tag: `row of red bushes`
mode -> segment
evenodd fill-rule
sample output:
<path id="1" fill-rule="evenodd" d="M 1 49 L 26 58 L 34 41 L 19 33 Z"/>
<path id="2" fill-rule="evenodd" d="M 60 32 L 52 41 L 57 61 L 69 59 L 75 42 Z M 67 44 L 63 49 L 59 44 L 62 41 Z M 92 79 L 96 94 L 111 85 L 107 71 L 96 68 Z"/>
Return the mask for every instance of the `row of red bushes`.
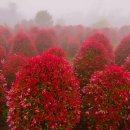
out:
<path id="1" fill-rule="evenodd" d="M 90 81 L 82 90 L 82 97 L 80 101 L 79 83 L 77 78 L 76 79 L 71 67 L 64 57 L 57 55 L 57 49 L 56 51 L 56 56 L 53 52 L 53 55 L 48 53 L 49 51 L 39 56 L 30 59 L 25 62 L 25 64 L 17 75 L 17 78 L 8 94 L 7 99 L 8 111 L 8 115 L 7 119 L 9 126 L 12 130 L 27 129 L 33 130 L 38 129 L 47 129 L 54 130 L 58 129 L 69 130 L 74 128 L 79 121 L 81 116 L 87 124 L 85 128 L 98 130 L 103 129 L 111 129 L 113 130 L 118 129 L 122 129 L 129 130 L 130 118 L 130 73 L 124 70 L 117 66 L 107 67 L 102 71 L 98 71 L 92 74 Z M 2 94 L 5 92 L 3 90 Z M 84 107 L 79 107 L 82 105 Z M 1 112 L 5 111 L 5 109 Z M 4 88 L 1 89 L 4 90 Z"/>
<path id="2" fill-rule="evenodd" d="M 59 47 L 63 49 L 69 57 L 74 57 L 74 56 L 79 48 L 84 42 L 84 41 L 86 38 L 90 40 L 92 39 L 96 39 L 96 41 L 101 42 L 103 43 L 110 53 L 111 52 L 113 51 L 112 45 L 108 44 L 110 42 L 103 34 L 99 33 L 95 34 L 91 32 L 90 34 L 86 33 L 85 29 L 86 28 L 81 26 L 69 27 L 55 27 L 51 29 L 41 29 L 37 27 L 33 27 L 27 30 L 18 30 L 17 32 L 13 33 L 13 30 L 0 26 L 0 46 L 1 44 L 4 48 L 6 52 L 6 54 L 20 53 L 24 53 L 25 55 L 30 57 L 33 56 L 40 54 L 47 49 L 51 47 Z M 115 58 L 116 64 L 121 65 L 123 61 L 122 53 L 124 54 L 126 47 L 128 51 L 129 49 L 129 47 L 127 45 L 130 39 L 130 36 L 127 36 L 127 37 L 123 39 L 118 47 L 116 48 L 115 53 Z M 123 50 L 119 50 L 123 48 L 122 47 L 122 46 L 126 46 L 125 49 Z M 124 55 L 125 57 L 127 56 L 126 52 Z M 125 41 L 125 45 L 121 45 L 124 43 Z M 114 58 L 114 55 L 110 56 Z M 121 53 L 119 53 L 118 49 Z"/>
<path id="3" fill-rule="evenodd" d="M 130 58 L 128 57 L 130 54 L 130 46 L 129 37 L 125 38 L 117 48 L 115 55 L 112 47 L 108 39 L 100 33 L 98 33 L 87 39 L 80 48 L 75 57 L 73 62 L 72 69 L 66 58 L 66 56 L 62 49 L 54 48 L 44 51 L 49 47 L 44 40 L 50 41 L 49 36 L 46 40 L 44 36 L 49 33 L 45 31 L 39 31 L 39 38 L 36 37 L 37 44 L 33 44 L 32 40 L 25 33 L 21 33 L 15 36 L 11 41 L 10 47 L 1 44 L 8 54 L 8 56 L 2 56 L 7 58 L 6 60 L 2 60 L 1 66 L 3 75 L 1 74 L 0 83 L 1 81 L 0 100 L 1 103 L 0 110 L 3 115 L 0 120 L 5 121 L 7 111 L 5 103 L 7 102 L 8 109 L 8 114 L 7 119 L 9 127 L 13 130 L 26 129 L 32 130 L 35 129 L 57 130 L 61 129 L 65 130 L 78 129 L 78 130 L 82 129 L 109 130 L 122 129 L 129 130 L 130 118 L 130 75 L 129 70 Z M 10 91 L 6 90 L 6 85 L 3 76 L 5 76 L 7 84 L 11 87 Z M 116 62 L 123 67 L 114 66 L 116 57 L 119 58 Z M 32 58 L 26 58 L 38 55 L 38 52 L 42 55 Z M 51 47 L 55 46 L 58 43 L 52 42 Z M 85 121 L 85 126 L 83 129 L 83 124 Z M 53 35 L 52 31 L 49 35 Z M 51 41 L 55 41 L 53 37 Z M 16 79 L 15 81 L 15 76 L 17 71 Z M 37 49 L 35 45 L 39 46 Z M 40 51 L 38 51 L 39 47 Z"/>

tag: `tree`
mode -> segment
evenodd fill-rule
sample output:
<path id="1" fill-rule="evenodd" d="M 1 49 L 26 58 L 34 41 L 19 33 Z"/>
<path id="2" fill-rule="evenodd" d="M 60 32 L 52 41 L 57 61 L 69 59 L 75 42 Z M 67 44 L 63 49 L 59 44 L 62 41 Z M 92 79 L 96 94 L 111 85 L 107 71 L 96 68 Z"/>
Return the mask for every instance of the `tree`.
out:
<path id="1" fill-rule="evenodd" d="M 97 28 L 101 28 L 110 27 L 111 25 L 108 20 L 104 18 L 105 19 L 101 19 L 92 25 L 92 27 Z"/>
<path id="2" fill-rule="evenodd" d="M 41 11 L 37 12 L 37 13 L 35 17 L 35 20 L 36 24 L 40 25 L 38 26 L 46 27 L 51 26 L 53 23 L 52 16 L 46 11 Z"/>

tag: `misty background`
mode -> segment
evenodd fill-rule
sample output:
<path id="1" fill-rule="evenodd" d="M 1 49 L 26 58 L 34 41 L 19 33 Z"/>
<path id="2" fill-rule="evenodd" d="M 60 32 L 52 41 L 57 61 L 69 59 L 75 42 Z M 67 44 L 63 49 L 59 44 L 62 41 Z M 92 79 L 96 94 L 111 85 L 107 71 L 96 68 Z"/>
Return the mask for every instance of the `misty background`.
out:
<path id="1" fill-rule="evenodd" d="M 105 26 L 116 27 L 120 27 L 126 25 L 130 25 L 130 9 L 129 4 L 130 6 L 130 0 L 0 0 L 0 24 L 13 26 L 17 23 L 25 22 L 28 21 L 28 22 L 32 22 L 35 17 L 37 12 L 41 10 L 47 10 L 52 17 L 54 22 L 54 25 L 58 24 L 71 25 L 76 25 L 81 24 L 87 26 L 96 26 L 100 24 L 104 25 Z"/>

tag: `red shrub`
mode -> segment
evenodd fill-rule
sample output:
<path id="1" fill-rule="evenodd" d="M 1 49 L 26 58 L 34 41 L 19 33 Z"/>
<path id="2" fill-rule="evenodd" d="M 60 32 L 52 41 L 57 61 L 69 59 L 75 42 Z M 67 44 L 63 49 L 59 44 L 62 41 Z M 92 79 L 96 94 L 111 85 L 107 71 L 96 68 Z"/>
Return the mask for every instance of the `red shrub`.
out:
<path id="1" fill-rule="evenodd" d="M 122 66 L 123 69 L 129 71 L 130 73 L 130 54 L 126 59 L 123 65 Z"/>
<path id="2" fill-rule="evenodd" d="M 60 48 L 61 47 L 65 52 L 68 58 L 71 59 L 73 58 L 79 48 L 80 44 L 81 38 L 80 36 L 77 36 L 78 34 L 77 35 L 73 33 L 77 33 L 76 30 L 77 32 L 76 28 L 70 27 L 72 28 L 65 27 L 63 28 L 61 28 L 60 32 L 59 30 L 57 31 L 56 32 L 58 40 L 58 44 Z"/>
<path id="3" fill-rule="evenodd" d="M 64 51 L 60 48 L 51 48 L 47 50 L 43 53 L 47 53 L 60 57 L 65 57 L 65 55 Z"/>
<path id="4" fill-rule="evenodd" d="M 74 32 L 76 33 L 75 36 L 80 42 L 80 44 L 83 43 L 84 40 L 86 36 L 87 35 L 86 30 L 88 31 L 88 29 L 87 29 L 81 25 L 77 25 L 76 27 L 75 25 Z"/>
<path id="5" fill-rule="evenodd" d="M 36 50 L 29 37 L 25 33 L 21 32 L 17 34 L 15 34 L 17 35 L 13 38 L 10 52 L 12 54 L 17 54 L 22 53 L 26 56 L 29 57 L 31 57 L 36 55 Z"/>
<path id="6" fill-rule="evenodd" d="M 77 76 L 80 80 L 81 86 L 82 87 L 88 83 L 89 83 L 90 76 L 96 71 L 101 70 L 103 70 L 107 64 L 111 63 L 110 62 L 107 51 L 106 50 L 102 44 L 95 41 L 87 41 L 79 50 L 74 60 L 74 69 L 77 74 Z"/>
<path id="7" fill-rule="evenodd" d="M 97 72 L 91 77 L 89 85 L 84 87 L 83 90 L 84 95 L 83 97 L 84 111 L 84 115 L 86 119 L 86 123 L 87 123 L 89 129 L 98 130 L 129 130 L 130 128 L 130 73 L 123 71 L 120 67 L 116 66 L 112 66 L 114 67 L 107 67 L 106 70 Z"/>
<path id="8" fill-rule="evenodd" d="M 7 50 L 8 50 L 7 41 L 3 36 L 3 35 L 0 34 L 0 45 L 2 46 Z"/>
<path id="9" fill-rule="evenodd" d="M 2 126 L 3 127 L 5 124 L 7 112 L 6 101 L 6 87 L 5 80 L 2 74 L 0 72 L 0 130 Z"/>
<path id="10" fill-rule="evenodd" d="M 20 54 L 18 55 L 15 54 L 13 55 L 8 56 L 6 60 L 2 63 L 2 71 L 6 79 L 6 81 L 9 87 L 11 86 L 11 83 L 15 81 L 15 77 L 17 77 L 15 75 L 20 69 L 24 63 L 25 61 L 25 57 L 24 56 Z"/>
<path id="11" fill-rule="evenodd" d="M 109 56 L 111 59 L 111 63 L 114 63 L 114 55 L 112 45 L 111 45 L 109 40 L 106 36 L 99 32 L 97 33 L 96 33 L 89 37 L 88 40 L 92 40 L 102 43 L 107 50 L 109 54 Z"/>
<path id="12" fill-rule="evenodd" d="M 54 45 L 58 43 L 58 41 L 55 28 L 49 28 L 48 31 L 51 35 L 54 43 Z"/>
<path id="13" fill-rule="evenodd" d="M 79 89 L 78 83 L 71 68 L 69 64 L 64 58 L 60 58 L 56 56 L 48 54 L 43 54 L 45 55 L 35 57 L 28 60 L 20 72 L 17 76 L 17 80 L 16 81 L 12 87 L 10 93 L 9 91 L 8 108 L 9 106 L 8 119 L 9 125 L 11 129 L 20 130 L 22 129 L 27 130 L 25 129 L 34 130 L 44 130 L 42 129 L 49 130 L 61 130 L 59 129 L 67 130 L 71 130 L 75 124 L 79 119 L 80 109 L 79 111 L 80 106 Z"/>
<path id="14" fill-rule="evenodd" d="M 79 40 L 73 37 L 69 37 L 67 41 L 66 46 L 67 47 L 66 50 L 67 55 L 69 58 L 73 58 L 78 50 L 80 46 L 80 42 L 78 41 Z"/>
<path id="15" fill-rule="evenodd" d="M 67 43 L 69 36 L 70 38 L 70 34 L 69 34 L 67 30 L 66 32 L 65 26 L 64 28 L 60 28 L 60 30 L 57 30 L 56 34 L 57 34 L 58 41 L 58 45 L 65 51 L 67 50 Z"/>
<path id="16" fill-rule="evenodd" d="M 1 45 L 0 46 L 0 63 L 1 65 L 1 61 L 6 57 L 6 52 L 5 48 Z"/>
<path id="17" fill-rule="evenodd" d="M 12 36 L 11 29 L 8 27 L 0 26 L 0 35 L 4 35 L 2 36 L 6 39 L 10 39 Z"/>
<path id="18" fill-rule="evenodd" d="M 39 53 L 40 54 L 44 52 L 46 50 L 50 48 L 55 46 L 55 41 L 53 40 L 53 36 L 51 32 L 48 30 L 43 30 L 39 31 L 36 37 L 35 41 L 35 45 Z"/>
<path id="19" fill-rule="evenodd" d="M 128 37 L 125 37 L 117 47 L 115 51 L 115 61 L 117 65 L 121 65 L 125 62 L 124 61 L 128 56 L 129 54 L 130 56 L 130 35 L 126 36 Z"/>
<path id="20" fill-rule="evenodd" d="M 39 31 L 39 27 L 35 26 L 31 26 L 28 31 L 29 35 L 30 36 L 32 41 L 34 41 L 35 40 L 37 35 Z"/>

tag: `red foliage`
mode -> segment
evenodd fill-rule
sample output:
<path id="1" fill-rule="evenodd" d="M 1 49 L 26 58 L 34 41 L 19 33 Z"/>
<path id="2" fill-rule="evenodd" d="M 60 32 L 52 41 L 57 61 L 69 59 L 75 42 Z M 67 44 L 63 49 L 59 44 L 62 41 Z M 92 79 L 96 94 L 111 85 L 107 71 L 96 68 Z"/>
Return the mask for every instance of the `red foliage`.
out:
<path id="1" fill-rule="evenodd" d="M 109 40 L 106 36 L 99 32 L 97 33 L 96 33 L 89 37 L 88 40 L 92 40 L 102 43 L 107 50 L 109 54 L 110 59 L 111 57 L 111 62 L 114 63 L 114 55 L 112 45 L 111 45 Z"/>
<path id="2" fill-rule="evenodd" d="M 117 47 L 115 51 L 115 61 L 117 65 L 122 65 L 123 64 L 125 59 L 130 55 L 130 35 L 126 36 L 128 37 L 125 37 Z"/>
<path id="3" fill-rule="evenodd" d="M 5 125 L 6 117 L 7 113 L 6 100 L 6 87 L 5 80 L 2 74 L 0 72 L 0 128 Z"/>
<path id="4" fill-rule="evenodd" d="M 58 40 L 58 45 L 64 50 L 66 50 L 66 45 L 68 38 L 70 35 L 68 31 L 67 31 L 65 27 L 64 28 L 60 27 L 61 28 L 56 28 L 56 33 Z"/>
<path id="5" fill-rule="evenodd" d="M 11 86 L 12 82 L 16 81 L 15 80 L 16 75 L 15 77 L 15 75 L 20 69 L 25 61 L 25 59 L 26 59 L 24 55 L 21 54 L 17 55 L 16 54 L 8 56 L 4 62 L 2 64 L 2 71 L 6 79 L 6 81 L 9 87 Z"/>
<path id="6" fill-rule="evenodd" d="M 55 28 L 49 28 L 48 31 L 52 36 L 52 37 L 54 44 L 57 44 L 58 41 Z"/>
<path id="7" fill-rule="evenodd" d="M 11 29 L 8 27 L 0 26 L 0 35 L 4 36 L 4 38 L 9 39 L 12 37 Z"/>
<path id="8" fill-rule="evenodd" d="M 68 57 L 73 58 L 76 53 L 78 50 L 80 46 L 80 42 L 78 41 L 79 40 L 73 37 L 69 37 L 66 44 L 67 49 L 66 47 L 66 52 L 68 56 Z"/>
<path id="9" fill-rule="evenodd" d="M 8 47 L 6 38 L 2 35 L 0 33 L 0 45 L 3 46 L 7 51 L 8 49 Z"/>
<path id="10" fill-rule="evenodd" d="M 44 52 L 46 50 L 50 48 L 55 46 L 55 42 L 57 41 L 54 41 L 54 38 L 51 31 L 47 30 L 42 30 L 40 31 L 39 31 L 36 37 L 35 41 L 35 45 L 39 53 L 40 54 Z"/>
<path id="11" fill-rule="evenodd" d="M 35 26 L 31 26 L 28 31 L 29 35 L 30 36 L 32 41 L 34 41 L 36 39 L 36 35 L 37 35 L 40 29 L 38 28 L 40 27 Z"/>
<path id="12" fill-rule="evenodd" d="M 80 29 L 79 31 L 77 30 L 78 28 L 79 27 L 75 28 L 77 27 L 70 27 L 72 26 L 68 27 L 60 28 L 61 30 L 56 31 L 58 39 L 58 43 L 61 48 L 65 51 L 68 58 L 72 59 L 76 53 L 79 48 L 81 43 L 80 42 L 82 41 L 82 37 L 79 36 L 81 36 L 80 33 Z"/>
<path id="13" fill-rule="evenodd" d="M 8 97 L 8 108 L 9 106 L 8 119 L 9 127 L 13 130 L 29 129 L 30 130 L 44 130 L 42 129 L 48 130 L 46 129 L 53 130 L 61 130 L 59 129 L 67 130 L 71 130 L 79 119 L 80 111 L 80 105 L 79 88 L 78 81 L 77 81 L 73 72 L 68 62 L 63 58 L 48 54 L 43 54 L 42 56 L 38 56 L 34 58 L 29 59 L 24 66 L 20 72 L 17 76 L 17 79 L 10 91 Z"/>
<path id="14" fill-rule="evenodd" d="M 0 46 L 0 65 L 2 61 L 6 56 L 6 52 L 5 48 L 1 45 Z"/>
<path id="15" fill-rule="evenodd" d="M 37 54 L 36 51 L 36 50 L 33 44 L 28 36 L 29 35 L 24 34 L 26 33 L 21 32 L 19 34 L 18 32 L 14 38 L 13 37 L 10 53 L 12 54 L 16 54 L 23 53 L 25 56 L 30 57 L 35 56 Z"/>
<path id="16" fill-rule="evenodd" d="M 90 76 L 96 71 L 105 69 L 106 68 L 104 67 L 110 63 L 110 60 L 108 54 L 106 50 L 102 44 L 95 41 L 87 41 L 79 50 L 76 56 L 75 57 L 73 65 L 74 63 L 74 69 L 77 74 L 77 76 L 80 80 L 81 86 L 82 87 L 88 83 L 89 83 Z"/>
<path id="17" fill-rule="evenodd" d="M 108 67 L 103 71 L 96 72 L 91 78 L 90 80 L 90 84 L 84 87 L 83 89 L 84 97 L 83 95 L 84 114 L 88 128 L 92 130 L 129 130 L 130 128 L 130 73 L 123 71 L 120 67 L 116 66 L 111 66 L 113 67 Z"/>
<path id="18" fill-rule="evenodd" d="M 86 33 L 86 28 L 82 27 L 84 26 L 79 25 L 77 26 L 57 26 L 55 27 L 57 36 L 60 43 L 60 46 L 64 41 L 65 43 L 66 38 L 71 37 L 78 39 L 79 42 L 82 43 L 87 34 Z"/>
<path id="19" fill-rule="evenodd" d="M 47 53 L 60 57 L 65 57 L 65 55 L 64 51 L 60 48 L 51 48 L 47 50 L 43 53 Z"/>
<path id="20" fill-rule="evenodd" d="M 126 59 L 123 65 L 122 66 L 123 69 L 129 71 L 130 73 L 130 54 Z"/>
<path id="21" fill-rule="evenodd" d="M 80 42 L 80 44 L 83 43 L 84 40 L 87 34 L 86 32 L 86 28 L 81 25 L 78 25 L 74 27 L 75 36 Z M 88 31 L 88 30 L 87 29 L 87 31 Z"/>

